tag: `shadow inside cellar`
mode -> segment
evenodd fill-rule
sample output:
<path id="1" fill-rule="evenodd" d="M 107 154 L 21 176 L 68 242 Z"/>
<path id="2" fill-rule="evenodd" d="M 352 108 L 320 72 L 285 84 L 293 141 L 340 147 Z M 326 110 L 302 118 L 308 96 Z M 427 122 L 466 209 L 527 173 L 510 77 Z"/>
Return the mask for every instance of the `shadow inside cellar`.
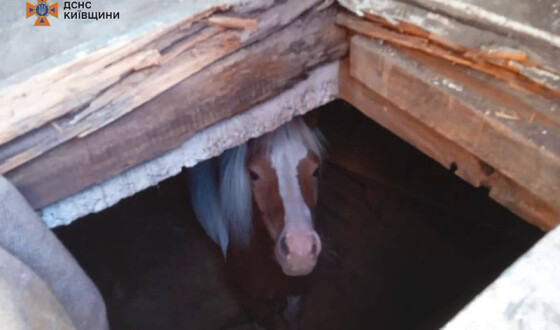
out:
<path id="1" fill-rule="evenodd" d="M 304 301 L 300 322 L 301 329 L 438 329 L 542 236 L 542 232 L 523 221 L 488 198 L 486 190 L 471 187 L 452 173 L 341 101 L 335 101 L 319 109 L 319 125 L 329 142 L 328 155 L 321 177 L 317 227 L 324 243 L 323 252 L 312 276 L 310 290 Z M 56 228 L 55 232 L 98 286 L 105 299 L 112 329 L 219 329 L 238 323 L 246 318 L 235 300 L 233 290 L 228 283 L 220 250 L 206 236 L 194 217 L 189 203 L 186 175 L 180 174 L 132 197 L 105 211 L 87 216 L 66 227 Z"/>

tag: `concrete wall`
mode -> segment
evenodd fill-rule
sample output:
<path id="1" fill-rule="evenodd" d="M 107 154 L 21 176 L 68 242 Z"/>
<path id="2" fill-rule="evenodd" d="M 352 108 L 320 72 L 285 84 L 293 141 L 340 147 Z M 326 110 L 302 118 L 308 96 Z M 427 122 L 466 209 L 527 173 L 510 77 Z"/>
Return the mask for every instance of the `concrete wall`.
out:
<path id="1" fill-rule="evenodd" d="M 557 227 L 537 243 L 534 247 L 521 257 L 453 319 L 442 330 L 556 330 L 560 329 L 560 227 Z"/>

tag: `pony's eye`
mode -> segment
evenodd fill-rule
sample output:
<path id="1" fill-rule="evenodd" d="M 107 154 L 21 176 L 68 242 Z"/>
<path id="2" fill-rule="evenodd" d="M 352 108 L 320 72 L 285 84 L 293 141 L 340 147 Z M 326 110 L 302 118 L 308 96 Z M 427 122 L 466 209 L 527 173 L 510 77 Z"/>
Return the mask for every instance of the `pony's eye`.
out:
<path id="1" fill-rule="evenodd" d="M 316 169 L 315 169 L 314 173 L 313 171 L 313 176 L 317 178 L 319 175 L 319 168 L 318 168 Z"/>
<path id="2" fill-rule="evenodd" d="M 251 170 L 249 170 L 249 175 L 251 180 L 253 181 L 257 181 L 259 179 L 259 175 L 255 172 Z"/>

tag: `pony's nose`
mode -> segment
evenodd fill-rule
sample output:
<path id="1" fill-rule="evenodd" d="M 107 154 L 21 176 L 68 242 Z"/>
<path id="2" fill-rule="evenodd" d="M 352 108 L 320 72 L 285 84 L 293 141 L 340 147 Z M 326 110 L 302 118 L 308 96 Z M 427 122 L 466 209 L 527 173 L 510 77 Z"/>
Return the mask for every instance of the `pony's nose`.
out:
<path id="1" fill-rule="evenodd" d="M 285 257 L 289 259 L 291 257 L 309 257 L 316 258 L 320 252 L 321 248 L 320 241 L 318 235 L 314 232 L 309 233 L 297 234 L 291 234 L 289 233 L 280 238 L 280 253 Z"/>

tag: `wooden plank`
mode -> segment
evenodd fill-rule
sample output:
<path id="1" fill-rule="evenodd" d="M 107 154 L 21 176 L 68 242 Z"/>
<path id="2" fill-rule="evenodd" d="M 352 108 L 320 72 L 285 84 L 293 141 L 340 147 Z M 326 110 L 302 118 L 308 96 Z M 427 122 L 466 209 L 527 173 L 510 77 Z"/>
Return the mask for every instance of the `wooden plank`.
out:
<path id="1" fill-rule="evenodd" d="M 538 82 L 533 81 L 530 77 L 524 75 L 519 68 L 529 63 L 524 52 L 510 53 L 501 52 L 479 53 L 475 49 L 471 49 L 454 44 L 440 42 L 432 38 L 429 34 L 421 35 L 414 30 L 415 35 L 408 33 L 409 27 L 400 27 L 395 30 L 384 25 L 383 21 L 375 22 L 358 18 L 352 14 L 342 13 L 337 16 L 337 23 L 342 26 L 360 34 L 396 45 L 421 51 L 428 54 L 445 59 L 455 64 L 459 64 L 491 75 L 505 81 L 511 86 L 521 90 L 545 95 L 560 96 L 560 92 Z"/>
<path id="2" fill-rule="evenodd" d="M 363 0 L 359 1 L 349 0 L 338 0 L 342 5 L 354 13 L 401 33 L 428 38 L 431 42 L 459 50 L 471 49 L 474 55 L 490 58 L 496 54 L 507 54 L 507 60 L 503 59 L 497 63 L 504 63 L 515 67 L 526 76 L 537 82 L 560 92 L 560 48 L 553 46 L 548 41 L 537 40 L 517 35 L 513 31 L 490 29 L 486 27 L 481 27 L 480 22 L 456 15 L 450 15 L 448 11 L 440 10 L 448 4 L 437 0 L 407 0 L 403 1 L 393 0 Z M 526 15 L 522 5 L 516 3 L 515 6 L 504 6 L 511 16 Z M 441 7 L 436 10 L 423 4 L 439 2 Z M 534 6 L 540 9 L 547 8 L 542 2 Z M 524 57 L 528 61 L 520 61 Z M 461 3 L 468 6 L 463 0 Z M 460 3 L 459 0 L 452 3 Z"/>
<path id="3" fill-rule="evenodd" d="M 483 186 L 488 187 L 490 197 L 529 222 L 544 230 L 549 230 L 560 222 L 560 208 L 552 206 L 541 198 L 514 181 L 508 178 L 498 170 L 493 168 L 466 149 L 461 147 L 414 116 L 398 107 L 393 103 L 378 94 L 350 76 L 350 64 L 346 61 L 341 64 L 340 75 L 340 97 L 353 105 L 366 115 L 374 120 L 426 154 L 447 168 L 455 166 L 457 175 L 476 187 Z M 369 176 L 367 168 L 353 166 L 352 170 L 365 176 Z M 338 161 L 341 166 L 351 166 L 357 162 L 347 162 L 343 159 Z"/>
<path id="4" fill-rule="evenodd" d="M 520 107 L 514 108 L 520 119 L 505 118 L 497 114 L 508 113 L 510 104 L 500 102 L 501 95 L 490 97 L 483 91 L 492 77 L 467 74 L 468 69 L 464 69 L 464 74 L 451 77 L 443 73 L 448 71 L 461 72 L 463 68 L 455 66 L 453 70 L 447 70 L 448 62 L 431 57 L 427 66 L 424 57 L 421 53 L 410 51 L 405 52 L 387 45 L 381 45 L 361 36 L 354 36 L 351 41 L 350 74 L 355 78 L 453 142 L 465 149 L 535 194 L 554 207 L 560 207 L 560 123 L 542 115 L 537 109 Z"/>
<path id="5" fill-rule="evenodd" d="M 233 118 L 218 122 L 198 132 L 183 144 L 159 157 L 152 159 L 121 173 L 117 176 L 65 198 L 40 210 L 42 220 L 50 228 L 67 225 L 78 219 L 91 213 L 95 213 L 113 206 L 123 199 L 134 195 L 180 173 L 183 167 L 191 167 L 203 160 L 218 156 L 226 150 L 246 142 L 251 139 L 272 131 L 296 116 L 301 115 L 335 99 L 338 95 L 338 71 L 339 63 L 336 61 L 322 65 L 310 71 L 305 79 L 274 97 L 249 109 Z"/>
<path id="6" fill-rule="evenodd" d="M 0 144 L 4 144 L 18 136 L 39 127 L 52 120 L 77 109 L 90 107 L 92 102 L 107 89 L 126 94 L 127 90 L 122 88 L 114 89 L 112 85 L 119 86 L 128 74 L 137 75 L 136 71 L 141 71 L 152 66 L 160 65 L 162 61 L 162 53 L 170 44 L 153 47 L 153 43 L 158 39 L 167 38 L 177 40 L 183 36 L 168 37 L 170 33 L 177 34 L 185 34 L 179 27 L 194 21 L 198 21 L 212 14 L 220 8 L 214 8 L 199 15 L 168 27 L 159 28 L 139 37 L 124 45 L 120 45 L 102 49 L 86 57 L 36 76 L 15 86 L 11 86 L 5 89 L 0 96 Z M 212 32 L 205 33 L 206 38 L 210 37 Z M 91 108 L 86 114 L 96 110 Z"/>
<path id="7" fill-rule="evenodd" d="M 22 8 L 20 3 L 12 2 L 3 2 L 2 12 L 8 19 L 0 21 L 2 49 L 2 61 L 0 65 L 0 90 L 6 87 L 23 81 L 31 77 L 88 55 L 97 50 L 113 45 L 126 43 L 156 27 L 169 25 L 216 6 L 230 6 L 242 17 L 247 13 L 256 10 L 262 11 L 274 4 L 271 0 L 213 0 L 199 1 L 167 0 L 163 3 L 150 0 L 120 1 L 108 0 L 96 0 L 91 2 L 91 8 L 83 8 L 88 12 L 107 12 L 120 13 L 118 19 L 91 20 L 75 19 L 65 19 L 64 14 L 73 10 L 64 10 L 63 2 L 59 3 L 60 14 L 58 19 L 50 20 L 51 26 L 45 29 L 39 29 L 24 15 L 20 15 Z"/>
<path id="8" fill-rule="evenodd" d="M 306 76 L 307 71 L 320 64 L 334 60 L 345 54 L 347 47 L 344 31 L 334 25 L 335 9 L 320 11 L 307 10 L 285 28 L 262 41 L 241 50 L 225 58 L 185 80 L 119 120 L 83 138 L 74 139 L 7 173 L 7 177 L 18 187 L 34 208 L 40 208 L 117 175 L 130 168 L 160 155 L 181 145 L 196 132 L 216 122 L 242 112 L 278 94 Z M 260 24 L 279 20 L 270 13 L 270 20 L 260 20 Z"/>
<path id="9" fill-rule="evenodd" d="M 258 21 L 255 19 L 246 19 L 234 17 L 224 16 L 218 16 L 214 15 L 207 20 L 212 25 L 223 27 L 225 28 L 240 29 L 251 31 L 257 30 L 258 26 Z"/>
<path id="10" fill-rule="evenodd" d="M 72 63 L 36 76 L 24 82 L 6 89 L 0 96 L 0 145 L 14 141 L 0 150 L 0 175 L 75 137 L 82 137 L 111 123 L 218 60 L 277 31 L 314 5 L 317 0 L 307 0 L 302 2 L 291 1 L 275 6 L 267 11 L 253 14 L 252 20 L 261 21 L 260 30 L 252 32 L 226 29 L 209 25 L 206 18 L 224 8 L 214 8 L 172 25 L 154 29 L 131 42 L 98 51 Z M 42 133 L 35 132 L 32 139 L 24 135 L 20 140 L 12 141 L 17 137 L 36 129 L 42 129 Z"/>

